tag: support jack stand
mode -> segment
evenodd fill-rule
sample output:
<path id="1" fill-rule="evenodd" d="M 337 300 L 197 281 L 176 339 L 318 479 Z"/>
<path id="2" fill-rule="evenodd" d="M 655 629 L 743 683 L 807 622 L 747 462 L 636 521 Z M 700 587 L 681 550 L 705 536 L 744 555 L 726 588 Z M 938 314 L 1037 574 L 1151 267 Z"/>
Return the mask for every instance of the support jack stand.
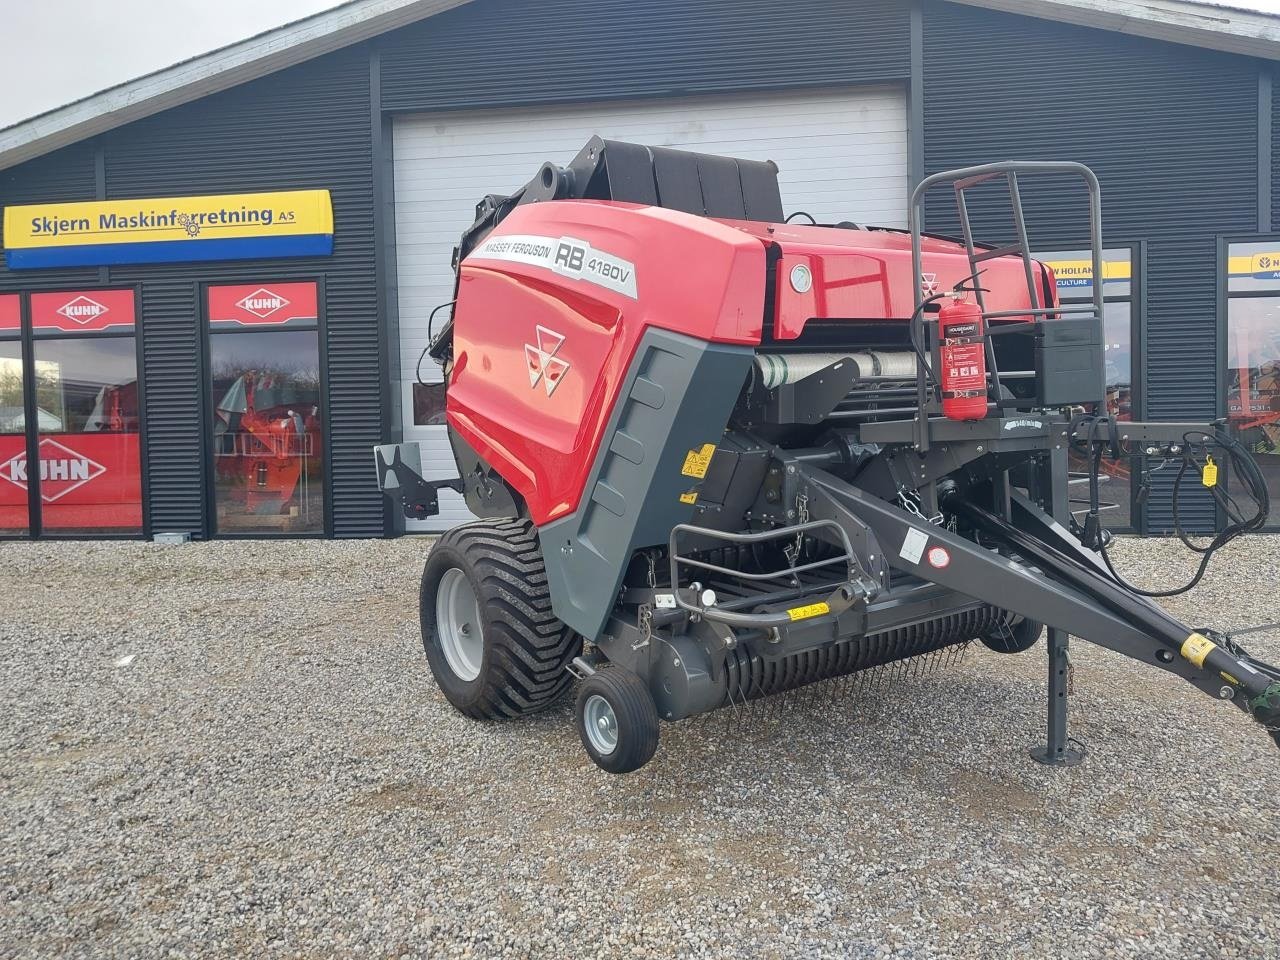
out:
<path id="1" fill-rule="evenodd" d="M 1033 759 L 1044 765 L 1058 767 L 1071 767 L 1079 765 L 1084 760 L 1085 750 L 1078 744 L 1073 748 L 1067 734 L 1067 711 L 1070 667 L 1068 635 L 1063 631 L 1051 627 L 1048 631 L 1049 695 L 1046 745 L 1032 748 L 1029 752 Z"/>

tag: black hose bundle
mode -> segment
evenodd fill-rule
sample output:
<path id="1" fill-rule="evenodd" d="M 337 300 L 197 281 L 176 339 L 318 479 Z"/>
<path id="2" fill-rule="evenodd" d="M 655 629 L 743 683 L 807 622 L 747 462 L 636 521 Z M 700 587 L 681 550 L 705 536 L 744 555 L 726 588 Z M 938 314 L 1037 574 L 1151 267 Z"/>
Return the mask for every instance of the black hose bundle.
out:
<path id="1" fill-rule="evenodd" d="M 1099 493 L 1101 466 L 1105 455 L 1114 460 L 1126 455 L 1119 441 L 1120 424 L 1110 418 L 1086 414 L 1073 419 L 1070 430 L 1072 449 L 1084 456 L 1089 466 L 1089 512 L 1083 527 L 1073 524 L 1083 544 L 1099 553 L 1114 580 L 1134 593 L 1149 597 L 1170 597 L 1188 592 L 1201 581 L 1214 554 L 1239 536 L 1262 529 L 1269 515 L 1269 495 L 1265 479 L 1249 451 L 1229 434 L 1224 422 L 1215 423 L 1215 432 L 1189 431 L 1183 435 L 1180 466 L 1173 487 L 1173 516 L 1175 533 L 1188 549 L 1202 557 L 1192 580 L 1183 586 L 1167 590 L 1147 590 L 1131 584 L 1117 571 L 1107 550 L 1110 537 L 1102 528 L 1099 519 Z M 1182 483 L 1193 466 L 1229 520 L 1228 525 L 1204 546 L 1196 545 L 1182 527 L 1180 509 Z M 1235 499 L 1217 480 L 1217 465 L 1212 459 L 1210 448 L 1220 449 L 1254 506 L 1253 515 L 1245 516 Z M 1088 427 L 1087 439 L 1079 440 L 1079 433 L 1084 426 Z"/>

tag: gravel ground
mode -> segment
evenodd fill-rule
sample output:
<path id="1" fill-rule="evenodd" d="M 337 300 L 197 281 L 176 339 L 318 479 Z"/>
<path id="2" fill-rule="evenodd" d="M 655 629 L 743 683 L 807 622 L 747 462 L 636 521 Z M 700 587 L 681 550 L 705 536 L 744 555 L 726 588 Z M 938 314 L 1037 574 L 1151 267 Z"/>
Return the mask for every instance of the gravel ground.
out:
<path id="1" fill-rule="evenodd" d="M 806 698 L 737 720 L 725 715 L 665 728 L 657 759 L 624 779 L 597 772 L 576 740 L 568 702 L 528 722 L 481 725 L 455 715 L 430 680 L 416 635 L 416 583 L 427 540 L 386 542 L 214 543 L 172 548 L 141 544 L 7 544 L 0 548 L 0 692 L 0 957 L 370 956 L 649 957 L 1280 957 L 1276 854 L 1280 846 L 1280 761 L 1270 740 L 1241 714 L 1158 672 L 1078 642 L 1073 731 L 1091 750 L 1082 768 L 1047 771 L 1025 756 L 1042 731 L 1044 649 L 1016 658 L 973 648 L 959 666 L 837 703 Z M 1229 547 L 1194 600 L 1170 604 L 1185 619 L 1232 628 L 1280 618 L 1280 538 L 1255 538 Z M 1137 577 L 1171 577 L 1189 566 L 1174 544 L 1125 542 L 1119 551 Z M 1255 638 L 1257 652 L 1280 658 L 1280 635 Z"/>

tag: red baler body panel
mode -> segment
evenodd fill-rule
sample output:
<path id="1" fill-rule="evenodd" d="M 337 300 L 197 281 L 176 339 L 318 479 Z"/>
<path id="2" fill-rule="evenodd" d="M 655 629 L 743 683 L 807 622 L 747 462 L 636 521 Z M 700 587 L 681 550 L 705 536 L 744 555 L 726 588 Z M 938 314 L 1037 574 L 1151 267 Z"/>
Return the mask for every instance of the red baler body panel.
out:
<path id="1" fill-rule="evenodd" d="M 772 336 L 779 341 L 795 340 L 813 319 L 906 322 L 914 308 L 910 242 L 907 234 L 717 220 L 657 207 L 606 201 L 573 200 L 520 205 L 461 264 L 455 318 L 453 363 L 447 394 L 447 423 L 524 498 L 534 524 L 543 525 L 577 509 L 607 425 L 641 339 L 650 327 L 673 331 L 702 341 L 753 346 L 763 342 L 769 248 L 779 249 Z M 1004 258 L 983 264 L 989 311 L 1028 307 L 1022 261 Z M 964 251 L 956 244 L 925 238 L 924 270 L 938 290 L 948 289 L 971 273 Z M 797 293 L 788 278 L 798 262 L 810 267 L 814 282 L 809 292 Z M 567 255 L 564 264 L 552 263 L 559 252 Z"/>
<path id="2" fill-rule="evenodd" d="M 736 223 L 737 228 L 778 245 L 784 254 L 776 266 L 778 299 L 773 335 L 779 342 L 799 338 L 810 319 L 874 320 L 879 319 L 905 321 L 913 313 L 915 290 L 909 234 L 892 231 L 838 229 L 800 225 L 772 225 L 757 223 Z M 983 262 L 981 279 L 987 311 L 998 312 L 1029 307 L 1023 262 L 1014 256 Z M 973 272 L 963 248 L 956 243 L 925 236 L 922 241 L 922 270 L 930 286 L 939 291 L 949 290 Z M 791 272 L 800 263 L 809 268 L 813 279 L 811 290 L 800 293 L 790 283 Z M 1045 297 L 1041 276 L 1036 276 L 1038 296 Z"/>
<path id="3" fill-rule="evenodd" d="M 448 423 L 521 494 L 538 526 L 570 513 L 577 507 L 607 424 L 637 346 L 648 327 L 666 328 L 700 340 L 737 344 L 758 344 L 763 326 L 766 264 L 764 244 L 740 231 L 708 219 L 654 207 L 592 201 L 529 204 L 515 209 L 461 267 L 454 339 L 454 361 L 447 396 Z M 542 265 L 484 256 L 495 240 L 506 239 L 512 256 L 525 256 L 542 241 L 557 244 L 566 237 L 632 265 L 635 297 L 588 280 L 560 275 Z M 549 371 L 558 379 L 549 391 L 545 374 Z M 531 364 L 543 363 L 542 379 Z"/>

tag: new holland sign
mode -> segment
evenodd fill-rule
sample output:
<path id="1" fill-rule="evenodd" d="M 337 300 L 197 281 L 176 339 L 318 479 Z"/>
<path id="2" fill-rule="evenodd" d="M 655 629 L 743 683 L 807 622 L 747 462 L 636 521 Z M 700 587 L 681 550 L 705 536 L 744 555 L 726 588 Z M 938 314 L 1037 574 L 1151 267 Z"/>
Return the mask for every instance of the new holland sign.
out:
<path id="1" fill-rule="evenodd" d="M 12 269 L 313 256 L 326 256 L 333 252 L 333 213 L 328 190 L 254 194 L 13 206 L 4 208 L 4 246 L 7 265 Z"/>

